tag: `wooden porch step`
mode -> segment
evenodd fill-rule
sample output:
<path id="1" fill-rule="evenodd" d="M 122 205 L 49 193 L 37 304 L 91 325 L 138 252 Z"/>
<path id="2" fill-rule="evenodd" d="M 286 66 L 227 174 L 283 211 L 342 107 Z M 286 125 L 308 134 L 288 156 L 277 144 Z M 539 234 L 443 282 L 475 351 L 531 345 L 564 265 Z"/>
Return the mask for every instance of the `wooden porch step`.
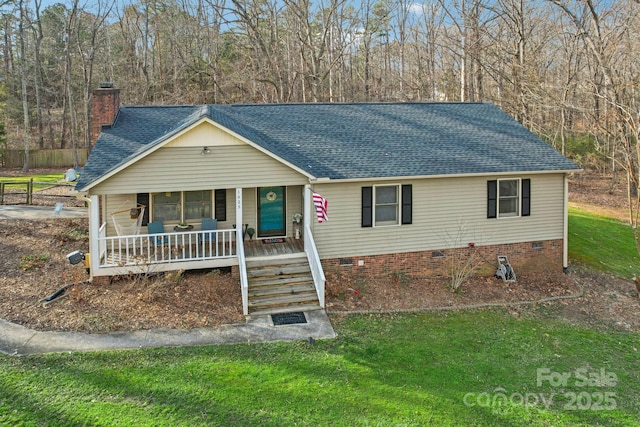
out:
<path id="1" fill-rule="evenodd" d="M 308 263 L 307 256 L 303 253 L 290 256 L 286 256 L 265 258 L 261 258 L 253 259 L 247 258 L 246 263 L 247 268 L 267 267 L 274 266 L 283 265 L 304 263 Z"/>
<path id="2" fill-rule="evenodd" d="M 292 275 L 277 276 L 255 277 L 250 280 L 249 286 L 258 288 L 261 287 L 268 287 L 276 285 L 292 285 L 296 284 L 309 283 L 313 286 L 313 277 L 309 271 L 308 274 Z"/>
<path id="3" fill-rule="evenodd" d="M 316 291 L 313 282 L 308 282 L 304 283 L 301 283 L 286 285 L 258 286 L 249 287 L 249 298 L 254 300 L 258 298 L 274 296 L 280 295 L 284 296 L 293 295 L 300 295 L 304 294 L 313 296 L 317 298 Z"/>
<path id="4" fill-rule="evenodd" d="M 314 293 L 304 293 L 294 294 L 286 296 L 282 295 L 259 297 L 254 297 L 249 299 L 249 314 L 253 314 L 254 310 L 261 309 L 272 309 L 305 305 L 318 305 L 317 295 Z"/>
<path id="5" fill-rule="evenodd" d="M 310 272 L 310 268 L 308 263 L 300 264 L 294 264 L 271 267 L 247 268 L 247 274 L 249 279 L 256 277 L 269 277 L 289 275 L 302 274 Z"/>
<path id="6" fill-rule="evenodd" d="M 305 254 L 300 255 L 247 260 L 248 291 L 249 301 L 248 307 L 250 315 L 257 314 L 271 314 L 314 309 L 320 308 L 318 299 L 309 264 Z"/>

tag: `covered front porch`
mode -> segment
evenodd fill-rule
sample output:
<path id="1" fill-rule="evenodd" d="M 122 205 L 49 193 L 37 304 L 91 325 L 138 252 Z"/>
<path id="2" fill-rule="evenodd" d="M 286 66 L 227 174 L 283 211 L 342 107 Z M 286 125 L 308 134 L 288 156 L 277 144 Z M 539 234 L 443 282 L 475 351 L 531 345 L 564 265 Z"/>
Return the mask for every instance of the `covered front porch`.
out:
<path id="1" fill-rule="evenodd" d="M 310 221 L 312 200 L 310 186 L 304 186 L 302 193 L 302 202 L 299 207 L 304 213 L 300 222 L 283 228 L 284 233 L 276 236 L 250 239 L 247 233 L 248 223 L 242 220 L 248 217 L 243 201 L 243 195 L 248 189 L 237 188 L 235 192 L 235 216 L 231 218 L 233 227 L 223 227 L 213 230 L 188 229 L 184 231 L 178 227 L 173 227 L 160 233 L 144 233 L 129 235 L 110 235 L 107 221 L 100 223 L 100 219 L 107 216 L 100 214 L 99 208 L 101 201 L 98 196 L 90 196 L 90 228 L 91 232 L 89 261 L 92 277 L 151 273 L 180 270 L 201 269 L 236 266 L 238 272 L 243 298 L 244 314 L 249 315 L 249 278 L 247 272 L 247 261 L 253 259 L 268 260 L 302 255 L 308 265 L 320 308 L 324 308 L 324 275 L 311 230 Z"/>
<path id="2" fill-rule="evenodd" d="M 102 253 L 100 264 L 101 269 L 117 269 L 123 274 L 131 273 L 131 267 L 144 268 L 155 272 L 175 270 L 176 266 L 183 269 L 213 268 L 212 261 L 216 261 L 215 267 L 238 265 L 237 248 L 234 229 L 209 231 L 193 231 L 123 236 L 104 236 L 104 226 L 101 231 Z M 287 237 L 270 239 L 244 239 L 243 243 L 246 259 L 276 257 L 304 253 L 304 239 L 300 238 Z M 116 270 L 110 270 L 112 276 Z"/>

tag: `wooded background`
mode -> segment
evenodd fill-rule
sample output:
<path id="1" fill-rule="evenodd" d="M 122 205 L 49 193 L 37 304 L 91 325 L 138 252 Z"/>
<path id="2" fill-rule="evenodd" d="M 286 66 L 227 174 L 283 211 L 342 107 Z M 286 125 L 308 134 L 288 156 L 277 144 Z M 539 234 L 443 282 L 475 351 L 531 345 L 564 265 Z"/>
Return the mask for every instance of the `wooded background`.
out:
<path id="1" fill-rule="evenodd" d="M 154 0 L 128 1 L 100 0 L 45 3 L 41 0 L 2 1 L 2 62 L 0 119 L 5 125 L 7 136 L 4 148 L 90 148 L 89 131 L 91 90 L 104 81 L 116 82 L 123 104 L 162 104 L 409 101 L 487 101 L 497 104 L 538 135 L 588 168 L 627 170 L 637 178 L 638 98 L 640 47 L 638 4 L 635 0 L 430 0 L 413 2 L 408 0 Z"/>

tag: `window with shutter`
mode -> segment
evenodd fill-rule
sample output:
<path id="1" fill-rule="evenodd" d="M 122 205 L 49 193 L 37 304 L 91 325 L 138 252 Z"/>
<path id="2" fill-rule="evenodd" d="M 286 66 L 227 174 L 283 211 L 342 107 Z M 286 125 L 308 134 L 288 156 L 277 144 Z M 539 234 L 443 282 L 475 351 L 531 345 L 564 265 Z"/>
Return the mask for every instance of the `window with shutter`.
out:
<path id="1" fill-rule="evenodd" d="M 526 216 L 530 216 L 531 207 L 530 204 L 530 179 L 502 179 L 498 180 L 492 180 L 487 182 L 487 218 L 502 218 Z"/>
<path id="2" fill-rule="evenodd" d="M 362 227 L 376 227 L 392 225 L 407 224 L 412 224 L 412 185 L 379 185 L 375 186 L 362 188 Z"/>
<path id="3" fill-rule="evenodd" d="M 154 221 L 179 222 L 194 222 L 206 218 L 211 218 L 212 214 L 212 191 L 208 190 L 202 191 L 168 192 L 154 193 L 146 196 L 152 201 L 150 218 Z"/>

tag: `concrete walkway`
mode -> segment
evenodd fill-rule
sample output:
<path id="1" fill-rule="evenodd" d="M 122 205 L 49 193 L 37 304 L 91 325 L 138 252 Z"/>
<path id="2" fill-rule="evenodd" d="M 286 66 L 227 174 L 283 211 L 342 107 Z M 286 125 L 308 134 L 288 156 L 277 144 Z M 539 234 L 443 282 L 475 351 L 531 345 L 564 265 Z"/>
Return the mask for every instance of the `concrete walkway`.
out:
<path id="1" fill-rule="evenodd" d="M 76 218 L 88 218 L 88 212 L 87 208 L 79 207 L 63 207 L 58 214 L 55 211 L 55 207 L 51 206 L 14 205 L 0 205 L 0 220 L 23 219 L 23 220 L 34 219 Z"/>
<path id="2" fill-rule="evenodd" d="M 324 310 L 305 312 L 307 323 L 290 325 L 274 326 L 270 316 L 261 316 L 242 324 L 223 325 L 217 327 L 188 330 L 159 329 L 105 334 L 94 334 L 67 332 L 45 332 L 35 331 L 0 319 L 0 352 L 9 355 L 20 356 L 34 354 L 65 352 L 131 349 L 158 347 L 193 346 L 303 340 L 308 341 L 310 337 L 314 339 L 331 339 L 337 336 Z"/>

